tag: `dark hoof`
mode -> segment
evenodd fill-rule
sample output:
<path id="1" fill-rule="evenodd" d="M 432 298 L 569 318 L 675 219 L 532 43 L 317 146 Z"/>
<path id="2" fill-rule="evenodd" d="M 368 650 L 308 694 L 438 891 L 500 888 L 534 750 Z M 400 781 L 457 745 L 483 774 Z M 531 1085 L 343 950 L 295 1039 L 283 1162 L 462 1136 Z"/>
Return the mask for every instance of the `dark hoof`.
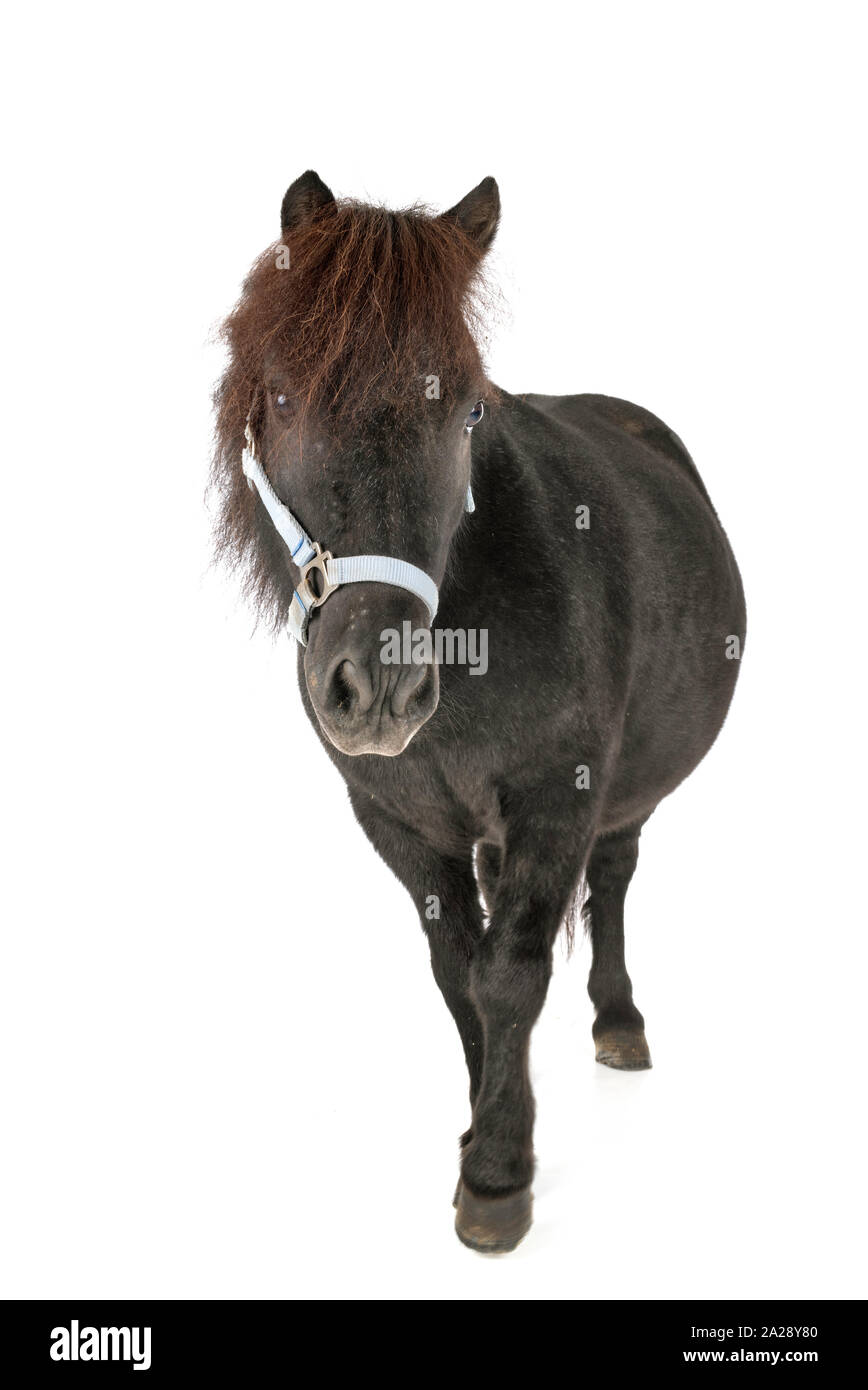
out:
<path id="1" fill-rule="evenodd" d="M 649 1048 L 644 1033 L 613 1029 L 605 1032 L 595 1039 L 597 1062 L 610 1067 L 623 1070 L 637 1070 L 650 1069 L 652 1065 Z"/>
<path id="2" fill-rule="evenodd" d="M 459 1239 L 468 1247 L 481 1253 L 498 1254 L 512 1252 L 529 1230 L 532 1223 L 532 1193 L 530 1187 L 506 1196 L 491 1197 L 475 1196 L 459 1181 L 454 1204 L 457 1209 L 455 1228 Z"/>

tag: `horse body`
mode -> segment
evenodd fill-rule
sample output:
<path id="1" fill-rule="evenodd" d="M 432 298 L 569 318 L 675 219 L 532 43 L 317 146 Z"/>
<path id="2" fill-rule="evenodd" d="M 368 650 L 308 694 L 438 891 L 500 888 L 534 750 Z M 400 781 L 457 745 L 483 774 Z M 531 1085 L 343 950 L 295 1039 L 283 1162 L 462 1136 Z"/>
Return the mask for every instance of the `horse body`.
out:
<path id="1" fill-rule="evenodd" d="M 473 485 L 477 508 L 457 533 L 436 622 L 442 628 L 488 628 L 490 668 L 483 679 L 457 664 L 440 667 L 441 707 L 397 759 L 344 757 L 321 732 L 309 699 L 300 652 L 299 675 L 303 700 L 325 747 L 357 798 L 368 795 L 437 851 L 469 854 L 480 840 L 502 845 L 505 832 L 504 800 L 567 786 L 570 802 L 582 803 L 575 785 L 575 766 L 588 766 L 597 836 L 644 820 L 706 754 L 724 721 L 739 667 L 725 649 L 732 635 L 744 644 L 744 597 L 732 552 L 694 464 L 678 439 L 653 414 L 605 396 L 511 397 L 501 391 L 490 427 L 473 444 Z M 578 506 L 588 507 L 588 529 L 575 526 Z"/>
<path id="2" fill-rule="evenodd" d="M 463 1138 L 456 1229 L 463 1242 L 483 1252 L 512 1250 L 531 1225 L 533 1100 L 528 1069 L 529 1040 L 550 978 L 553 942 L 585 883 L 593 958 L 590 979 L 597 1061 L 622 1070 L 650 1067 L 650 1054 L 624 959 L 623 908 L 643 822 L 703 757 L 722 726 L 734 687 L 746 628 L 743 592 L 732 552 L 695 466 L 677 436 L 648 411 L 610 397 L 518 397 L 496 390 L 483 427 L 460 426 L 480 379 L 463 321 L 445 299 L 416 344 L 404 299 L 411 298 L 415 255 L 429 278 L 440 257 L 460 277 L 493 238 L 499 210 L 496 185 L 489 179 L 441 219 L 335 209 L 330 191 L 310 173 L 291 187 L 283 203 L 284 235 L 299 227 L 306 276 L 296 293 L 310 293 L 311 265 L 325 278 L 322 300 L 346 325 L 365 324 L 359 350 L 377 374 L 377 319 L 363 317 L 373 295 L 394 366 L 390 401 L 372 404 L 368 380 L 350 432 L 321 403 L 338 399 L 361 360 L 356 352 L 290 429 L 284 417 L 291 382 L 304 375 L 295 339 L 285 335 L 283 376 L 270 297 L 284 291 L 265 266 L 230 325 L 236 361 L 221 388 L 227 415 L 218 462 L 224 494 L 224 550 L 253 558 L 256 589 L 285 606 L 299 577 L 258 503 L 243 486 L 236 455 L 246 414 L 276 489 L 339 554 L 384 545 L 432 575 L 441 588 L 436 628 L 487 631 L 489 667 L 483 676 L 462 665 L 383 667 L 383 633 L 402 617 L 426 622 L 418 599 L 382 583 L 342 588 L 315 611 L 298 665 L 302 699 L 324 746 L 346 780 L 355 814 L 376 849 L 410 892 L 427 937 L 435 979 L 456 1021 L 469 1069 L 472 1123 Z M 435 328 L 462 364 L 436 414 L 407 399 L 406 419 L 395 403 L 399 377 L 413 389 Z M 460 515 L 469 474 L 477 509 Z M 337 272 L 328 271 L 332 240 L 337 246 Z M 316 319 L 308 306 L 299 332 Z"/>

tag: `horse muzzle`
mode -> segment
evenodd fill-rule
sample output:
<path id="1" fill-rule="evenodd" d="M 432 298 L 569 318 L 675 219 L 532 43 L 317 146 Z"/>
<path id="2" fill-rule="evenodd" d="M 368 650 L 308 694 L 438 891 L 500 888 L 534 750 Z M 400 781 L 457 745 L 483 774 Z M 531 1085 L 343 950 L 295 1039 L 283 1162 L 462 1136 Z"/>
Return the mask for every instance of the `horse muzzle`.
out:
<path id="1" fill-rule="evenodd" d="M 407 604 L 396 597 L 383 601 L 381 586 L 361 585 L 338 595 L 318 611 L 310 627 L 304 663 L 306 686 L 319 724 L 332 745 L 347 756 L 371 754 L 390 757 L 400 755 L 436 709 L 440 697 L 437 663 L 396 662 L 388 660 L 382 634 L 399 627 L 407 614 Z"/>

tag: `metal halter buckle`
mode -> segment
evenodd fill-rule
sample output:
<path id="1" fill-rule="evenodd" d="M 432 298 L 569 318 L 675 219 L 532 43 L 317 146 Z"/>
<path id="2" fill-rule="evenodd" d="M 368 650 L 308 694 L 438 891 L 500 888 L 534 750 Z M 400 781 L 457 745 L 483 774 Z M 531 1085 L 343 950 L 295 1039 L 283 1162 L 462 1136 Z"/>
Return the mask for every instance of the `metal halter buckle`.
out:
<path id="1" fill-rule="evenodd" d="M 301 582 L 299 587 L 302 591 L 305 602 L 310 609 L 320 606 L 332 592 L 338 588 L 341 584 L 330 581 L 327 570 L 327 565 L 333 558 L 330 551 L 322 551 L 321 546 L 316 542 L 312 542 L 316 553 L 314 557 L 301 568 Z M 322 585 L 322 592 L 318 593 L 312 587 L 308 577 L 313 570 L 319 573 Z"/>

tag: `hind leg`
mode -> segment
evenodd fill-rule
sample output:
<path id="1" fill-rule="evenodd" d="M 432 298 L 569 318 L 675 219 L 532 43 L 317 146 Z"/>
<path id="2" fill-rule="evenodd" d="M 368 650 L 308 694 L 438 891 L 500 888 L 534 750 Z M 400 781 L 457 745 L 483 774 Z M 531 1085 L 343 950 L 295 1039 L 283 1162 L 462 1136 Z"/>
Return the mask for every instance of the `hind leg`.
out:
<path id="1" fill-rule="evenodd" d="M 588 862 L 587 877 L 590 895 L 586 910 L 590 917 L 593 957 L 588 989 L 596 1014 L 593 1030 L 597 1061 L 613 1068 L 631 1070 L 651 1068 L 651 1058 L 644 1031 L 644 1018 L 633 1002 L 631 982 L 626 968 L 624 949 L 624 899 L 638 859 L 639 825 L 597 839 Z"/>

